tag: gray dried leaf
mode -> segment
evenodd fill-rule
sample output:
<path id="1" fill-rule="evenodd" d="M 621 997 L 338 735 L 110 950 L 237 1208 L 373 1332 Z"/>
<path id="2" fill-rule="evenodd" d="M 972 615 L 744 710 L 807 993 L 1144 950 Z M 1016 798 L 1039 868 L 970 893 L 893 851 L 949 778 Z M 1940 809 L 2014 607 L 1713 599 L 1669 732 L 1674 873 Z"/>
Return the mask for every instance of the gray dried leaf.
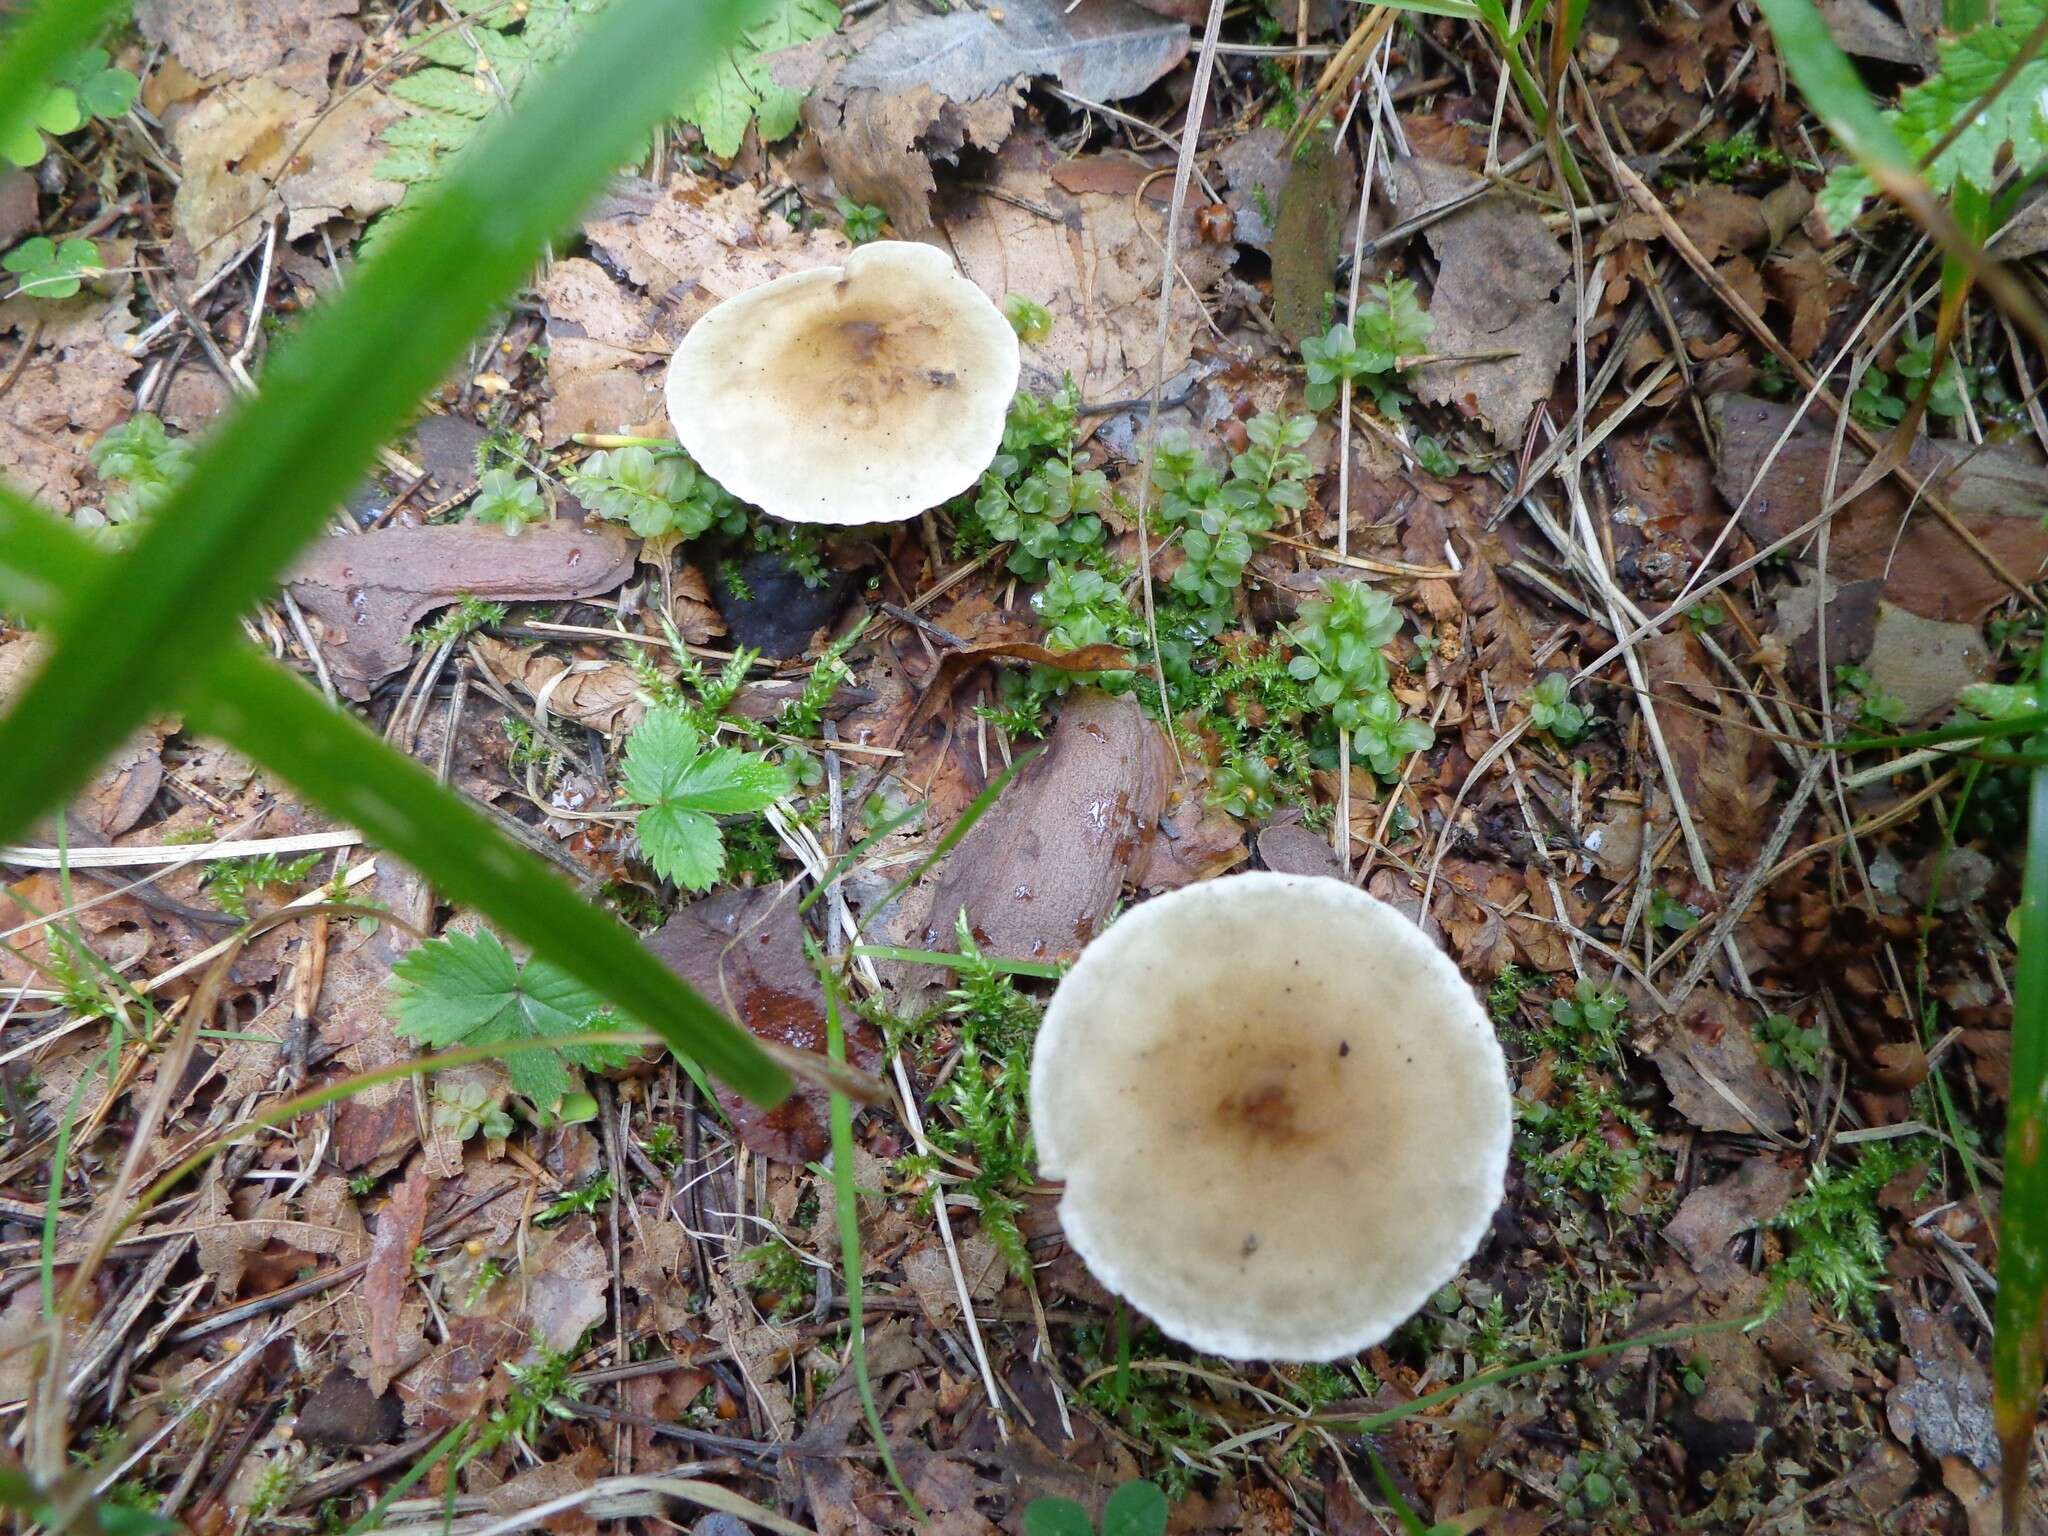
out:
<path id="1" fill-rule="evenodd" d="M 841 86 L 899 92 L 922 86 L 960 103 L 987 97 L 1024 76 L 1054 76 L 1067 91 L 1093 101 L 1110 101 L 1137 94 L 1176 66 L 1189 51 L 1190 37 L 1185 24 L 1160 18 L 1124 0 L 1087 0 L 1069 12 L 1045 0 L 1009 0 L 995 21 L 992 12 L 962 9 L 945 16 L 922 18 L 885 32 L 846 65 L 838 78 Z"/>

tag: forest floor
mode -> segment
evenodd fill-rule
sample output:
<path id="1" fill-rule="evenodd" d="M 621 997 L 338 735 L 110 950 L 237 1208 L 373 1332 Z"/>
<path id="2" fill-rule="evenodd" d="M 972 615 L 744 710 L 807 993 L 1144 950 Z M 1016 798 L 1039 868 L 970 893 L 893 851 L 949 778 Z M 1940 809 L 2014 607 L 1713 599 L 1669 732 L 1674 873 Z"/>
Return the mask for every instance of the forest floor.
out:
<path id="1" fill-rule="evenodd" d="M 1999 1454 L 1987 1375 L 2025 793 L 2021 769 L 1936 752 L 1839 754 L 1819 743 L 1946 722 L 1972 685 L 2032 679 L 2048 541 L 2042 364 L 1988 305 L 1969 309 L 1937 360 L 1938 270 L 1896 215 L 1832 235 L 1814 205 L 1830 155 L 1746 4 L 1592 7 L 1574 58 L 1576 194 L 1476 26 L 1319 0 L 1251 0 L 1226 20 L 1181 207 L 1174 189 L 1207 8 L 1154 0 L 957 8 L 783 0 L 764 36 L 652 142 L 433 398 L 249 633 L 534 846 L 757 1034 L 818 1050 L 826 1002 L 806 942 L 948 955 L 856 957 L 852 1055 L 897 1095 L 854 1123 L 865 1349 L 891 1451 L 929 1530 L 1018 1532 L 1027 1502 L 1159 1483 L 1176 1532 L 1489 1531 L 1994 1532 Z M 477 1532 L 749 1521 L 837 1536 L 918 1525 L 878 1457 L 856 1390 L 823 1095 L 763 1115 L 655 1053 L 593 1048 L 381 1082 L 272 1125 L 277 1104 L 449 1043 L 508 1038 L 544 983 L 412 874 L 239 758 L 163 719 L 27 846 L 0 851 L 0 1431 L 56 1435 L 105 1499 L 204 1532 L 349 1531 L 408 1475 L 381 1527 Z M 1473 1262 L 1384 1344 L 1332 1365 L 1232 1364 L 1182 1349 L 1108 1294 L 1065 1246 L 1025 1116 L 1030 1042 L 1055 972 L 1128 901 L 1255 867 L 1347 878 L 1419 919 L 1488 1002 L 1517 1096 L 1507 1199 Z M 194 439 L 261 379 L 265 356 L 598 5 L 138 0 L 136 24 L 79 67 L 82 121 L 1 178 L 0 473 L 111 542 L 162 500 Z M 1001 459 L 963 496 L 909 523 L 826 531 L 763 518 L 660 447 L 667 354 L 716 302 L 879 237 L 939 244 L 1018 324 L 1026 376 Z M 140 1135 L 144 1180 L 238 1130 L 247 1134 L 120 1239 L 66 1329 L 59 1385 L 37 1374 L 45 1294 L 82 1260 L 108 1183 Z M 644 778 L 778 770 L 704 856 Z M 1918 79 L 1934 22 L 1856 1 L 1833 19 L 1878 78 Z M 160 1082 L 167 1033 L 224 953 L 223 987 L 184 1076 Z M 1911 456 L 1858 484 L 1931 372 L 1940 380 Z M 499 977 L 492 1017 L 449 1020 L 465 956 Z M 0 620 L 0 702 L 33 671 L 40 642 Z M 1361 1422 L 1502 1367 L 1583 1351 L 1379 1423 Z M 227 945 L 251 917 L 296 903 L 312 911 Z M 1352 311 L 1361 355 L 1327 340 Z"/>

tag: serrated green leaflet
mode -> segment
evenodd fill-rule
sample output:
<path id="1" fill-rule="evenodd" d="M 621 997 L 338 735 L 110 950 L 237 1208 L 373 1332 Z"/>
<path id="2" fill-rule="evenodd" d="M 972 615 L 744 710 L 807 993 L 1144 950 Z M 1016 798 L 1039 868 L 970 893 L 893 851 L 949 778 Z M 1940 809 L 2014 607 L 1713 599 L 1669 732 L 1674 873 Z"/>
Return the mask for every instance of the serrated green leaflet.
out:
<path id="1" fill-rule="evenodd" d="M 425 1046 L 482 1045 L 569 1035 L 588 1028 L 604 1027 L 602 997 L 552 962 L 537 956 L 523 965 L 487 930 L 476 934 L 452 933 L 407 952 L 392 969 L 400 1033 Z M 544 1109 L 554 1110 L 576 1085 L 563 1063 L 595 1070 L 624 1063 L 629 1053 L 617 1046 L 567 1045 L 556 1051 L 524 1051 L 506 1055 L 504 1063 L 512 1088 Z"/>
<path id="2" fill-rule="evenodd" d="M 202 686 L 188 690 L 188 722 L 277 771 L 330 813 L 353 822 L 366 836 L 430 878 L 443 897 L 484 914 L 509 935 L 550 958 L 633 1019 L 656 1031 L 691 1070 L 707 1069 L 756 1102 L 775 1102 L 788 1090 L 788 1076 L 742 1031 L 660 964 L 622 925 L 571 889 L 555 871 L 530 856 L 476 809 L 348 715 L 331 707 L 304 684 L 236 642 L 214 659 Z M 76 531 L 0 487 L 0 605 L 34 623 L 59 609 L 68 591 L 85 588 L 96 572 L 114 563 Z"/>
<path id="3" fill-rule="evenodd" d="M 292 555 L 350 491 L 364 461 L 403 421 L 485 322 L 499 298 L 525 277 L 544 241 L 569 223 L 588 195 L 759 14 L 758 7 L 720 0 L 678 7 L 665 0 L 620 0 L 592 25 L 587 37 L 460 161 L 413 218 L 271 357 L 262 392 L 223 423 L 197 454 L 192 475 L 129 549 L 66 594 L 51 627 L 52 654 L 0 727 L 0 840 L 63 799 L 150 710 L 169 707 L 233 637 L 242 611 L 267 593 Z M 93 0 L 86 6 L 40 6 L 24 32 L 43 38 L 51 13 L 105 8 Z M 88 39 L 68 26 L 53 33 L 67 52 Z"/>
<path id="4" fill-rule="evenodd" d="M 1966 187 L 1986 194 L 1997 180 L 2000 158 L 2010 147 L 2013 167 L 2023 179 L 2048 156 L 2048 119 L 2041 104 L 2048 99 L 2048 59 L 2025 56 L 2025 50 L 2048 13 L 2045 0 L 2008 0 L 1999 7 L 1998 19 L 1938 45 L 1938 72 L 1900 94 L 1898 109 L 1884 113 L 1913 161 L 1927 161 L 1925 179 L 1938 194 Z M 1840 229 L 1855 218 L 1877 187 L 1872 177 L 1859 166 L 1844 166 L 1832 172 L 1818 200 L 1831 228 Z"/>
<path id="5" fill-rule="evenodd" d="M 758 118 L 762 140 L 772 143 L 795 129 L 802 95 L 777 83 L 766 65 L 768 55 L 832 33 L 840 23 L 836 0 L 774 0 L 769 13 L 746 33 L 743 42 L 725 57 L 679 115 L 698 126 L 711 153 L 725 159 L 737 154 L 749 122 Z"/>
<path id="6" fill-rule="evenodd" d="M 705 890 L 717 881 L 724 867 L 724 843 L 713 816 L 760 811 L 790 788 L 787 770 L 761 757 L 724 746 L 701 749 L 697 732 L 677 711 L 664 709 L 651 712 L 629 738 L 622 773 L 623 797 L 642 806 L 637 825 L 643 849 L 658 872 L 689 890 Z"/>

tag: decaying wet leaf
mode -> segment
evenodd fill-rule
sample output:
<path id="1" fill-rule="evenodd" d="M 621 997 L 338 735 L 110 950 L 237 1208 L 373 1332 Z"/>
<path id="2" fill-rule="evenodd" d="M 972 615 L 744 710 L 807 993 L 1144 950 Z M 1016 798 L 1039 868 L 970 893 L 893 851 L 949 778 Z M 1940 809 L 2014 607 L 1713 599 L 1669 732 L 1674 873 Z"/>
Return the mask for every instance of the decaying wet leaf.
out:
<path id="1" fill-rule="evenodd" d="M 1990 1373 L 1946 1321 L 1918 1306 L 1902 1304 L 1897 1309 L 1906 1351 L 1897 1383 L 1886 1396 L 1887 1419 L 1893 1434 L 1905 1445 L 1918 1441 L 1926 1452 L 1936 1457 L 1962 1456 L 1982 1471 L 1995 1472 L 2001 1459 L 1992 1413 Z"/>
<path id="2" fill-rule="evenodd" d="M 930 203 L 937 189 L 934 160 L 956 162 L 963 150 L 995 151 L 1009 137 L 1017 104 L 1014 94 L 1006 91 L 960 104 L 921 84 L 896 93 L 841 88 L 835 82 L 816 89 L 805 101 L 804 116 L 815 135 L 819 152 L 837 184 L 852 198 L 882 207 L 898 235 L 919 237 L 934 227 Z"/>
<path id="3" fill-rule="evenodd" d="M 1676 774 L 1701 838 L 1716 868 L 1744 871 L 1757 856 L 1776 779 L 1770 746 L 1737 711 L 1734 703 L 1706 672 L 1704 648 L 1691 632 L 1681 630 L 1652 637 L 1640 646 L 1655 697 L 1672 700 L 1672 707 L 1659 708 L 1659 719 Z"/>
<path id="4" fill-rule="evenodd" d="M 893 94 L 923 86 L 961 104 L 990 96 L 1027 77 L 1055 77 L 1066 90 L 1089 100 L 1111 102 L 1140 93 L 1186 56 L 1191 42 L 1186 26 L 1160 17 L 1125 0 L 1083 0 L 1058 6 L 1047 0 L 1007 0 L 1002 7 L 985 10 L 961 8 L 944 15 L 914 18 L 883 30 L 844 65 L 838 77 L 841 85 Z"/>
<path id="5" fill-rule="evenodd" d="M 1918 722 L 1950 707 L 1963 688 L 1987 678 L 1993 661 L 1981 631 L 1973 624 L 1945 622 L 1925 618 L 1889 603 L 1879 602 L 1873 638 L 1862 663 L 1874 684 L 1896 699 L 1904 711 L 1899 723 Z"/>
<path id="6" fill-rule="evenodd" d="M 1130 654 L 1120 647 L 1107 644 L 1090 645 L 1073 651 L 1057 652 L 1030 641 L 997 641 L 954 648 L 944 653 L 938 667 L 902 727 L 897 743 L 909 742 L 950 700 L 952 691 L 964 677 L 987 662 L 997 659 L 1017 660 L 1079 674 L 1130 668 Z"/>
<path id="7" fill-rule="evenodd" d="M 613 529 L 553 523 L 539 525 L 512 539 L 487 524 L 387 528 L 319 542 L 298 564 L 288 584 L 293 596 L 317 626 L 316 635 L 336 684 L 354 697 L 366 697 L 371 686 L 411 663 L 409 635 L 419 617 L 468 595 L 487 600 L 520 601 L 579 597 L 609 590 L 631 575 L 634 557 L 631 542 Z"/>
<path id="8" fill-rule="evenodd" d="M 557 1353 L 572 1349 L 587 1329 L 607 1315 L 610 1268 L 604 1246 L 589 1217 L 575 1216 L 543 1230 L 527 1250 L 523 1272 L 525 1287 L 525 1320 L 536 1342 Z"/>
<path id="9" fill-rule="evenodd" d="M 1895 477 L 1869 490 L 1833 516 L 1828 571 L 1837 580 L 1882 579 L 1887 599 L 1925 618 L 1977 622 L 2010 591 L 1980 558 L 1923 506 L 1908 511 L 1908 493 Z M 1921 438 L 1908 455 L 1907 466 L 1941 496 L 1969 530 L 2022 580 L 2031 579 L 2048 559 L 2048 474 L 2031 448 Z M 1744 526 L 1759 543 L 1776 539 L 1813 520 L 1821 510 L 1833 444 L 1832 424 L 1809 415 L 1772 463 L 1743 512 Z M 1790 419 L 1791 407 L 1744 396 L 1711 396 L 1706 405 L 1722 439 L 1715 484 L 1731 506 L 1741 502 Z M 1870 457 L 1844 442 L 1835 483 L 1837 494 L 1857 483 Z"/>
<path id="10" fill-rule="evenodd" d="M 1570 348 L 1572 325 L 1569 259 L 1533 208 L 1497 191 L 1430 225 L 1424 235 L 1441 264 L 1430 302 L 1432 351 L 1453 356 L 1508 351 L 1514 355 L 1493 360 L 1431 364 L 1414 372 L 1416 392 L 1423 400 L 1452 406 L 1484 423 L 1502 445 L 1519 445 L 1530 411 L 1549 393 Z M 1404 218 L 1444 202 L 1478 180 L 1461 169 L 1415 158 L 1394 161 L 1389 172 L 1398 210 Z"/>
<path id="11" fill-rule="evenodd" d="M 1731 1177 L 1697 1189 L 1688 1195 L 1671 1221 L 1664 1228 L 1664 1236 L 1683 1254 L 1704 1283 L 1717 1292 L 1725 1292 L 1744 1271 L 1727 1250 L 1737 1236 L 1765 1225 L 1782 1210 L 1804 1183 L 1804 1168 L 1789 1167 L 1773 1158 L 1759 1156 L 1746 1161 Z"/>
<path id="12" fill-rule="evenodd" d="M 925 949 L 950 950 L 957 915 L 964 911 L 977 944 L 990 954 L 1041 961 L 1076 955 L 1107 918 L 1127 874 L 1151 837 L 1164 806 L 1169 765 L 1164 738 L 1132 698 L 1079 689 L 1064 701 L 1042 757 L 1029 763 L 942 864 L 919 944 Z"/>
<path id="13" fill-rule="evenodd" d="M 1349 150 L 1333 151 L 1320 134 L 1311 134 L 1289 166 L 1279 200 L 1275 235 L 1272 242 L 1274 319 L 1283 336 L 1296 345 L 1326 329 L 1325 300 L 1334 287 L 1338 255 L 1350 222 L 1348 211 L 1356 197 L 1357 174 Z"/>
<path id="14" fill-rule="evenodd" d="M 804 951 L 805 932 L 795 888 L 726 888 L 680 909 L 647 943 L 651 950 L 716 1006 L 757 1035 L 799 1051 L 823 1053 L 826 1042 L 825 992 Z M 828 1095 L 815 1085 L 802 1085 L 778 1108 L 764 1112 L 720 1084 L 717 1097 L 742 1143 L 762 1157 L 799 1164 L 817 1160 L 829 1144 Z M 870 1071 L 879 1059 L 879 1042 L 864 1021 L 846 1017 L 849 1061 Z"/>
<path id="15" fill-rule="evenodd" d="M 1712 987 L 1696 987 L 1677 1017 L 1661 1026 L 1662 1040 L 1650 1053 L 1671 1094 L 1674 1107 L 1701 1130 L 1749 1134 L 1789 1131 L 1794 1122 L 1792 1107 L 1760 1057 L 1741 1003 Z"/>
<path id="16" fill-rule="evenodd" d="M 940 208 L 939 221 L 964 273 L 997 299 L 1018 293 L 1048 308 L 1054 324 L 1049 336 L 1025 349 L 1025 370 L 1048 389 L 1070 373 L 1086 401 L 1142 394 L 1157 361 L 1163 377 L 1171 378 L 1186 364 L 1202 320 L 1188 287 L 1179 292 L 1165 357 L 1157 359 L 1157 299 L 1166 212 L 1133 197 L 1148 168 L 1129 164 L 1128 190 L 1070 193 L 1051 175 L 1058 162 L 1048 144 L 1020 138 L 1003 148 L 987 180 L 1008 202 L 967 190 Z M 1187 220 L 1179 255 L 1180 270 L 1195 294 L 1205 291 L 1233 259 L 1229 250 L 1201 241 Z M 1069 176 L 1085 159 L 1066 162 Z"/>

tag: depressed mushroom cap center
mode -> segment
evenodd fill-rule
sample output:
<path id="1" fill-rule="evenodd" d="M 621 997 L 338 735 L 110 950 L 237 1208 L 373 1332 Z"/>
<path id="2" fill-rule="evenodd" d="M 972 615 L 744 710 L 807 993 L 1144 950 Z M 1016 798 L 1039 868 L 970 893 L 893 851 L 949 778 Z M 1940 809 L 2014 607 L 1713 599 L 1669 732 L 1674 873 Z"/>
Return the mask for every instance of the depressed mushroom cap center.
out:
<path id="1" fill-rule="evenodd" d="M 1020 364 L 1016 336 L 1000 312 L 938 249 L 884 241 L 852 252 L 843 266 L 795 273 L 731 299 L 697 322 L 678 349 L 669 374 L 668 404 L 680 441 L 725 488 L 776 516 L 798 521 L 859 523 L 904 518 L 970 488 L 998 449 Z"/>
<path id="2" fill-rule="evenodd" d="M 1451 963 L 1401 914 L 1341 882 L 1251 874 L 1210 882 L 1134 908 L 1088 951 L 1054 997 L 1033 1065 L 1033 1120 L 1042 1173 L 1065 1178 L 1061 1223 L 1092 1272 L 1185 1342 L 1232 1357 L 1328 1359 L 1381 1339 L 1456 1272 L 1475 1247 L 1502 1195 L 1510 1120 L 1505 1066 L 1489 1022 Z"/>

